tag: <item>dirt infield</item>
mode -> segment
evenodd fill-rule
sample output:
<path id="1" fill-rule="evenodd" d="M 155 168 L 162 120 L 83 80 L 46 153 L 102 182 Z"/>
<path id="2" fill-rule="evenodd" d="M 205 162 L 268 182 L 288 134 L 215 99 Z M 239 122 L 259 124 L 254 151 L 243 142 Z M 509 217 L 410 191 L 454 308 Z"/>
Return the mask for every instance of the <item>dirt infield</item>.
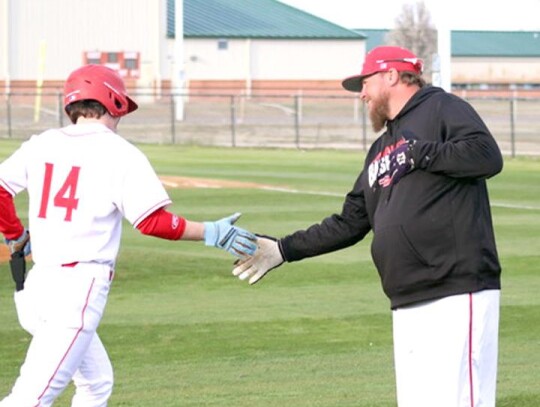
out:
<path id="1" fill-rule="evenodd" d="M 210 179 L 173 176 L 160 176 L 160 179 L 165 187 L 170 188 L 217 188 L 263 188 L 265 185 L 255 183 L 235 181 Z"/>
<path id="2" fill-rule="evenodd" d="M 160 176 L 160 179 L 166 188 L 210 188 L 214 189 L 225 188 L 264 188 L 265 185 L 254 183 L 236 181 L 196 178 L 173 176 Z M 6 246 L 0 243 L 0 264 L 9 261 L 10 255 Z"/>
<path id="3" fill-rule="evenodd" d="M 3 263 L 9 261 L 10 256 L 9 251 L 6 245 L 2 244 L 0 244 L 0 263 Z"/>

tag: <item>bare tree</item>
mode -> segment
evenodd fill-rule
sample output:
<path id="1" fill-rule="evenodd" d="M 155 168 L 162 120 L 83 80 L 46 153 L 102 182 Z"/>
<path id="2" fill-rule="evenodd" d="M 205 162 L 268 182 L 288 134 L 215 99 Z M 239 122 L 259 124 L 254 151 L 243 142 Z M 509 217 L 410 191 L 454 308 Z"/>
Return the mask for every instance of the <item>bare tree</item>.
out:
<path id="1" fill-rule="evenodd" d="M 385 37 L 385 44 L 390 45 L 401 46 L 409 49 L 414 52 L 417 56 L 423 59 L 425 64 L 424 71 L 424 76 L 428 82 L 430 82 L 432 69 L 432 59 L 437 47 L 437 32 L 435 26 L 431 20 L 431 14 L 422 0 L 414 4 L 404 4 L 401 13 L 395 20 L 395 28 L 387 33 Z"/>

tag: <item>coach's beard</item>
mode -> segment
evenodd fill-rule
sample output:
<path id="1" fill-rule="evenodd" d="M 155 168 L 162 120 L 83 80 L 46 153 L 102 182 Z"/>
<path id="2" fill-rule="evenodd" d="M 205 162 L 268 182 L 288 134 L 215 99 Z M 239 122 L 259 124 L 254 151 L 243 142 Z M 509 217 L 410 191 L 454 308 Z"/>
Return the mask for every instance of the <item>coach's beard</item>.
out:
<path id="1" fill-rule="evenodd" d="M 388 119 L 389 105 L 389 98 L 387 93 L 383 93 L 376 98 L 371 99 L 370 106 L 369 115 L 372 126 L 374 132 L 378 132 L 384 128 Z"/>

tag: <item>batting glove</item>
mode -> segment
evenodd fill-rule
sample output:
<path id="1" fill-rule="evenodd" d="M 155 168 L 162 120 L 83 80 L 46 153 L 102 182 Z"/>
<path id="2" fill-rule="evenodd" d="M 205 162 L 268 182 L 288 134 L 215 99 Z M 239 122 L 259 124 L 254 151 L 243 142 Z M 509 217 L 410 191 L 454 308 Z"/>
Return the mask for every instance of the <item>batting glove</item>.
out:
<path id="1" fill-rule="evenodd" d="M 262 236 L 258 235 L 257 244 L 258 242 L 258 248 L 254 256 L 241 261 L 237 261 L 233 270 L 233 275 L 239 277 L 240 281 L 249 278 L 248 282 L 251 286 L 256 283 L 266 275 L 270 271 L 284 263 L 284 257 L 281 252 L 278 241 L 274 238 L 269 236 Z"/>
<path id="2" fill-rule="evenodd" d="M 248 231 L 233 225 L 241 215 L 241 213 L 236 213 L 232 215 L 214 222 L 204 222 L 204 238 L 206 246 L 212 246 L 223 249 L 237 257 L 241 258 L 245 258 L 254 254 L 257 248 L 255 235 Z"/>
<path id="3" fill-rule="evenodd" d="M 397 184 L 403 176 L 410 172 L 414 170 L 414 161 L 412 157 L 412 149 L 416 141 L 415 139 L 406 140 L 402 137 L 403 143 L 398 146 L 395 150 L 390 153 L 389 158 L 391 184 Z"/>
<path id="4" fill-rule="evenodd" d="M 28 230 L 25 230 L 19 238 L 15 239 L 5 239 L 5 242 L 8 247 L 11 254 L 21 251 L 24 253 L 24 256 L 27 256 L 31 254 L 31 250 L 30 235 Z"/>

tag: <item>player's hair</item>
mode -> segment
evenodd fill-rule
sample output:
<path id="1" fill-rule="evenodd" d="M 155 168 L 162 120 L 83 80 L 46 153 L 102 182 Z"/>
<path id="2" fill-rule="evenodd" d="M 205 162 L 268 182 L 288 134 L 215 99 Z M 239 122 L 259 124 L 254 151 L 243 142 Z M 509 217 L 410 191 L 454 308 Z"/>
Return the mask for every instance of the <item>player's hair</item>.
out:
<path id="1" fill-rule="evenodd" d="M 414 72 L 408 71 L 403 71 L 399 72 L 401 82 L 406 84 L 409 85 L 416 85 L 420 87 L 421 88 L 425 86 L 426 82 L 424 78 L 420 75 Z"/>
<path id="2" fill-rule="evenodd" d="M 65 110 L 70 119 L 72 123 L 76 123 L 79 117 L 92 118 L 99 119 L 108 112 L 104 105 L 95 100 L 88 99 L 75 102 L 74 102 L 66 106 Z"/>

